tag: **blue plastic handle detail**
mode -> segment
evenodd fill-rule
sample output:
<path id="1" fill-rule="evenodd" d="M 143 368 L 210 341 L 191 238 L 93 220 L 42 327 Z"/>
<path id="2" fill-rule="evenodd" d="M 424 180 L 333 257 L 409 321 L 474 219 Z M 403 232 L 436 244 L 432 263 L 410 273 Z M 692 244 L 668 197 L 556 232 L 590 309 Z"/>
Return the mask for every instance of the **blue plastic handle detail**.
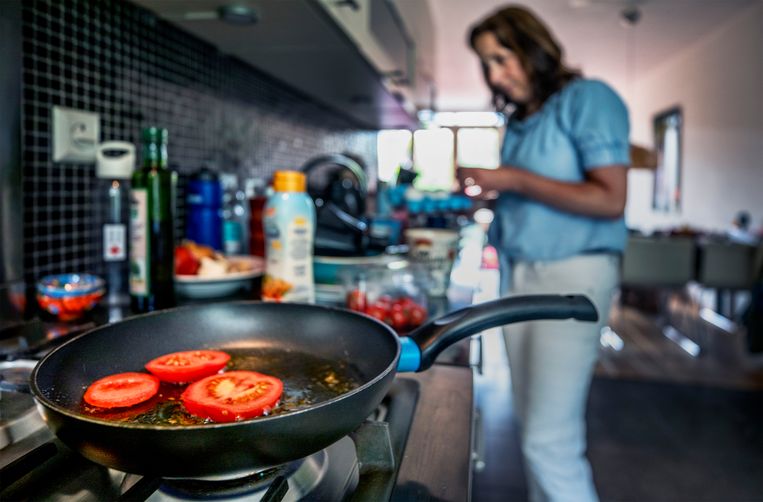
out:
<path id="1" fill-rule="evenodd" d="M 414 372 L 419 370 L 421 362 L 421 351 L 417 344 L 413 340 L 408 337 L 400 337 L 401 347 L 401 352 L 397 368 L 397 372 Z"/>

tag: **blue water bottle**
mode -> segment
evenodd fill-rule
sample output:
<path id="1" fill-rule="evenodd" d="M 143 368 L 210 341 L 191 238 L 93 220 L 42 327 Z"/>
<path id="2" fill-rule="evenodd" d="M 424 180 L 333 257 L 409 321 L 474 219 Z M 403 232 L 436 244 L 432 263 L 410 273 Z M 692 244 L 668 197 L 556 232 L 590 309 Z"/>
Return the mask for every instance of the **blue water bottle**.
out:
<path id="1" fill-rule="evenodd" d="M 186 194 L 187 209 L 186 224 L 186 238 L 200 244 L 209 246 L 219 251 L 223 250 L 222 210 L 223 190 L 217 174 L 206 167 L 202 168 L 194 174 L 189 181 Z"/>

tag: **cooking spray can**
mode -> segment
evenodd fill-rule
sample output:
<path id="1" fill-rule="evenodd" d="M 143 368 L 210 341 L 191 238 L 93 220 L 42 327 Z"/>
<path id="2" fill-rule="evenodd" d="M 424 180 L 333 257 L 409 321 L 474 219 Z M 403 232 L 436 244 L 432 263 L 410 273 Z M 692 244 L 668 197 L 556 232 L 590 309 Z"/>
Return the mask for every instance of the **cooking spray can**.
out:
<path id="1" fill-rule="evenodd" d="M 266 271 L 262 284 L 262 297 L 263 301 L 314 303 L 315 293 L 313 274 L 313 249 L 315 222 L 315 208 L 312 199 L 306 192 L 306 179 L 305 174 L 297 171 L 276 171 L 273 180 L 273 192 L 265 204 L 264 218 Z"/>

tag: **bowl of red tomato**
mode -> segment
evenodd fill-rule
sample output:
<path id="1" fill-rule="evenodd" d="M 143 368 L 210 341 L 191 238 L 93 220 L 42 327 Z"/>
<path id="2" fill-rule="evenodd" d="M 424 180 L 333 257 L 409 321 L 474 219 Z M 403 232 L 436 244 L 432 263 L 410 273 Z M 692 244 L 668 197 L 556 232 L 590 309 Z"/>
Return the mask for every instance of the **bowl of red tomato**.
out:
<path id="1" fill-rule="evenodd" d="M 361 312 L 387 324 L 400 333 L 406 333 L 421 325 L 428 318 L 426 287 L 426 270 L 419 266 L 406 261 L 393 266 L 370 267 L 350 277 L 346 282 L 346 307 L 352 310 Z"/>
<path id="2" fill-rule="evenodd" d="M 427 309 L 422 302 L 405 295 L 392 295 L 384 294 L 369 300 L 369 295 L 360 289 L 355 289 L 348 292 L 347 297 L 347 307 L 352 310 L 364 313 L 389 325 L 399 333 L 405 333 L 423 324 L 428 315 Z"/>
<path id="3" fill-rule="evenodd" d="M 36 291 L 36 297 L 39 305 L 46 311 L 55 316 L 60 320 L 65 321 L 77 319 L 93 308 L 105 294 L 105 280 L 93 274 L 58 274 L 44 277 L 37 282 Z"/>
<path id="4" fill-rule="evenodd" d="M 361 312 L 387 324 L 400 333 L 406 333 L 424 323 L 428 316 L 427 303 L 427 297 L 422 286 L 422 280 L 416 267 L 407 266 L 400 269 L 392 269 L 384 268 L 370 269 L 358 275 L 346 288 L 346 307 L 357 312 Z"/>

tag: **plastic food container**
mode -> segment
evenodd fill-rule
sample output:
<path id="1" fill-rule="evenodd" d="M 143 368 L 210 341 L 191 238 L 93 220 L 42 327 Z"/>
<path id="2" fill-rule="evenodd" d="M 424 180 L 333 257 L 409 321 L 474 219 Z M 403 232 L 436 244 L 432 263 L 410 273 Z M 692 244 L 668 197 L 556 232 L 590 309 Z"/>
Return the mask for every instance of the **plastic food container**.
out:
<path id="1" fill-rule="evenodd" d="M 313 269 L 315 282 L 319 284 L 343 284 L 344 279 L 349 275 L 352 276 L 370 268 L 378 268 L 397 267 L 404 266 L 407 261 L 405 256 L 389 254 L 380 254 L 371 256 L 343 257 L 314 256 L 313 261 Z"/>
<path id="2" fill-rule="evenodd" d="M 96 275 L 88 274 L 60 274 L 46 276 L 39 280 L 36 288 L 37 292 L 36 296 L 39 304 L 44 310 L 58 317 L 59 320 L 66 321 L 79 318 L 86 312 L 93 308 L 104 295 L 105 291 L 105 281 Z"/>
<path id="3" fill-rule="evenodd" d="M 454 261 L 458 253 L 460 235 L 457 230 L 429 228 L 413 228 L 405 231 L 405 236 L 409 249 L 409 258 L 413 261 L 425 265 L 430 275 L 431 282 L 428 292 L 431 297 L 445 296 L 450 282 L 450 275 Z"/>

